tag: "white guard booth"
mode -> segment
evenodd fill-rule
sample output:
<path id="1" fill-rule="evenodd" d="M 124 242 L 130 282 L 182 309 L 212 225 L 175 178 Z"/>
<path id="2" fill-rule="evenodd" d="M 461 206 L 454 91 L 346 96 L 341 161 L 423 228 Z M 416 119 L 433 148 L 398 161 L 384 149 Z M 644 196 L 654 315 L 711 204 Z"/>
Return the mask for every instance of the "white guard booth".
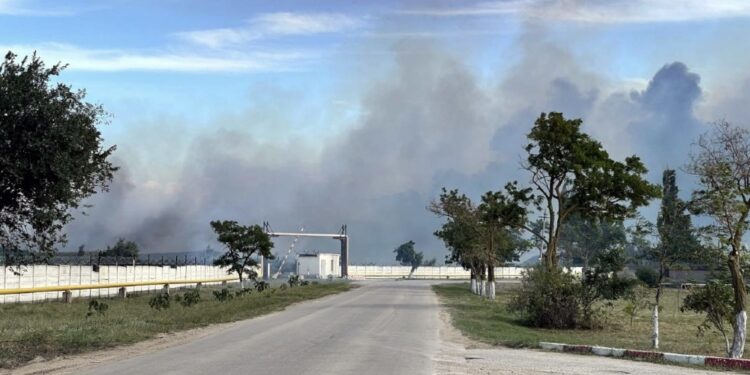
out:
<path id="1" fill-rule="evenodd" d="M 298 255 L 297 264 L 297 274 L 302 276 L 305 278 L 316 278 L 323 279 L 329 276 L 337 277 L 341 277 L 340 258 L 340 254 L 334 253 L 303 253 Z"/>

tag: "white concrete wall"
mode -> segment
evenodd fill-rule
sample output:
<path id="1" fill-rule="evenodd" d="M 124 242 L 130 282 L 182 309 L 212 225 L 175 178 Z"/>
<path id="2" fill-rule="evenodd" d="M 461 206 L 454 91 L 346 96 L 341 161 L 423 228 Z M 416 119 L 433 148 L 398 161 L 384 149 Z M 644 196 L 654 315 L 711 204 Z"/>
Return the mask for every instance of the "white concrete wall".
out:
<path id="1" fill-rule="evenodd" d="M 201 265 L 191 265 L 174 268 L 167 266 L 100 266 L 99 272 L 94 272 L 92 266 L 84 265 L 35 265 L 23 267 L 19 276 L 7 268 L 2 268 L 0 275 L 0 288 L 5 289 L 53 286 L 99 284 L 107 284 L 124 282 L 184 280 L 189 279 L 206 279 L 228 277 L 226 270 L 215 266 Z M 0 303 L 32 302 L 62 298 L 62 291 L 4 295 L 0 296 Z M 97 297 L 116 296 L 119 288 L 104 288 L 98 289 L 72 290 L 73 297 Z M 137 292 L 162 289 L 162 285 L 141 286 L 127 287 L 127 292 Z M 193 286 L 192 284 L 181 284 L 174 287 Z"/>
<path id="2" fill-rule="evenodd" d="M 400 278 L 408 276 L 410 271 L 411 267 L 407 266 L 363 266 L 349 265 L 349 276 L 356 278 Z M 470 272 L 461 267 L 451 266 L 442 266 L 428 267 L 427 266 L 417 268 L 412 277 L 414 278 L 437 279 L 464 279 L 468 280 L 470 277 Z M 497 280 L 508 279 L 520 279 L 526 268 L 518 267 L 495 267 L 495 275 Z M 575 274 L 580 274 L 582 270 L 579 267 L 570 269 Z"/>

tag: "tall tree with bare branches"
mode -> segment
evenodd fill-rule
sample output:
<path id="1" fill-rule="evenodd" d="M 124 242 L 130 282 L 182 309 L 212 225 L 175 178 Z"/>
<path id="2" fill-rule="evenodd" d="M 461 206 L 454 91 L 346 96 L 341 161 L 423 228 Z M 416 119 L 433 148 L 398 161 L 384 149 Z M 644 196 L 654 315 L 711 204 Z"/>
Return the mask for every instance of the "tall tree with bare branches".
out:
<path id="1" fill-rule="evenodd" d="M 742 239 L 748 228 L 748 217 L 750 213 L 750 134 L 747 130 L 732 125 L 724 120 L 714 124 L 711 131 L 699 137 L 696 143 L 687 168 L 688 172 L 698 177 L 700 181 L 700 189 L 694 191 L 690 207 L 693 213 L 710 216 L 714 222 L 710 228 L 724 247 L 729 249 L 724 254 L 729 269 L 734 295 L 733 341 L 730 351 L 730 357 L 739 359 L 743 355 L 746 336 L 746 315 L 747 293 L 742 268 L 742 256 L 743 252 Z"/>

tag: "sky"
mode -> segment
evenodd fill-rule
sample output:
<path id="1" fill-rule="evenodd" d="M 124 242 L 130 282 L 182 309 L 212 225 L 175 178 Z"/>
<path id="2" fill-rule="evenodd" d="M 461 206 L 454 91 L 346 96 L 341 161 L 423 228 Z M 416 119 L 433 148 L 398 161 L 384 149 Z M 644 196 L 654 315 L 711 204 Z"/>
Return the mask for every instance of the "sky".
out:
<path id="1" fill-rule="evenodd" d="M 379 1 L 375 2 L 328 1 L 130 0 L 86 1 L 0 0 L 0 50 L 27 56 L 35 51 L 47 64 L 69 64 L 58 80 L 87 91 L 87 100 L 102 105 L 110 115 L 101 130 L 106 145 L 117 145 L 113 160 L 120 168 L 109 190 L 87 200 L 93 206 L 66 227 L 70 248 L 98 249 L 121 238 L 134 240 L 147 252 L 195 251 L 218 246 L 208 222 L 225 218 L 252 225 L 268 220 L 276 231 L 337 232 L 343 223 L 349 225 L 352 263 L 394 263 L 394 248 L 411 239 L 428 258 L 443 259 L 447 250 L 433 234 L 441 222 L 425 209 L 443 187 L 460 189 L 476 199 L 485 191 L 501 188 L 509 180 L 529 181 L 519 167 L 525 135 L 541 112 L 558 111 L 584 120 L 584 128 L 618 160 L 637 153 L 650 169 L 648 179 L 658 184 L 663 168 L 681 168 L 687 162 L 691 143 L 715 121 L 723 119 L 745 128 L 750 109 L 750 1 L 634 0 Z M 338 243 L 303 239 L 295 248 L 307 251 L 337 251 Z M 677 177 L 686 198 L 694 181 L 680 171 Z M 283 254 L 291 240 L 278 239 L 275 250 Z M 653 206 L 643 214 L 655 216 Z"/>

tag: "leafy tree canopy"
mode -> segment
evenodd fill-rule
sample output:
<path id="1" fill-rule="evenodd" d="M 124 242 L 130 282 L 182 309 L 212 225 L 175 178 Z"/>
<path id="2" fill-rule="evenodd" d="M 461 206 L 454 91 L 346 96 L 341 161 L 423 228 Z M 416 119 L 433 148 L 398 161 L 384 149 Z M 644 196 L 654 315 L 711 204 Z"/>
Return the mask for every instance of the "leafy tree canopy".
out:
<path id="1" fill-rule="evenodd" d="M 637 208 L 646 205 L 650 200 L 659 196 L 658 186 L 651 184 L 643 178 L 647 170 L 638 157 L 632 156 L 620 162 L 611 159 L 600 143 L 581 131 L 582 120 L 578 119 L 566 119 L 561 112 L 541 113 L 528 135 L 529 142 L 525 148 L 527 156 L 523 166 L 531 175 L 532 188 L 518 189 L 513 183 L 505 188 L 520 204 L 531 205 L 549 219 L 546 235 L 538 237 L 547 245 L 544 260 L 548 269 L 557 267 L 558 261 L 557 248 L 562 228 L 571 215 L 576 214 L 586 217 L 596 217 L 619 221 L 634 214 Z M 536 235 L 527 225 L 527 230 Z"/>
<path id="2" fill-rule="evenodd" d="M 396 260 L 402 265 L 407 266 L 411 266 L 411 272 L 412 272 L 422 265 L 423 259 L 423 253 L 415 251 L 414 247 L 415 243 L 413 241 L 409 241 L 402 244 L 395 249 L 393 253 L 396 253 Z"/>
<path id="3" fill-rule="evenodd" d="M 108 159 L 115 147 L 104 148 L 98 126 L 104 123 L 105 112 L 102 107 L 85 101 L 85 90 L 75 91 L 63 83 L 52 82 L 66 66 L 58 64 L 48 68 L 35 54 L 18 61 L 15 54 L 8 52 L 0 65 L 0 155 L 0 245 L 6 265 L 20 265 L 36 260 L 43 260 L 54 253 L 56 244 L 65 243 L 65 236 L 61 232 L 62 227 L 72 219 L 71 209 L 78 208 L 81 200 L 93 194 L 99 189 L 106 189 L 116 169 Z"/>
<path id="4" fill-rule="evenodd" d="M 114 246 L 109 246 L 100 254 L 104 256 L 123 257 L 137 258 L 139 253 L 139 247 L 135 242 L 131 241 L 127 241 L 121 237 L 115 244 Z"/>
<path id="5" fill-rule="evenodd" d="M 595 256 L 600 253 L 617 248 L 622 248 L 627 244 L 626 235 L 626 231 L 622 221 L 608 221 L 598 217 L 586 218 L 579 215 L 572 215 L 563 227 L 559 244 L 562 255 L 566 263 L 570 265 L 581 265 L 587 269 Z"/>
<path id="6" fill-rule="evenodd" d="M 247 277 L 253 279 L 257 276 L 257 272 L 253 269 L 259 265 L 253 256 L 260 255 L 267 259 L 275 259 L 271 251 L 274 245 L 269 236 L 260 225 L 243 226 L 234 221 L 228 221 L 212 221 L 210 225 L 218 236 L 217 240 L 225 246 L 226 252 L 218 258 L 213 261 L 215 265 L 228 268 L 227 273 L 236 273 L 242 282 Z"/>

